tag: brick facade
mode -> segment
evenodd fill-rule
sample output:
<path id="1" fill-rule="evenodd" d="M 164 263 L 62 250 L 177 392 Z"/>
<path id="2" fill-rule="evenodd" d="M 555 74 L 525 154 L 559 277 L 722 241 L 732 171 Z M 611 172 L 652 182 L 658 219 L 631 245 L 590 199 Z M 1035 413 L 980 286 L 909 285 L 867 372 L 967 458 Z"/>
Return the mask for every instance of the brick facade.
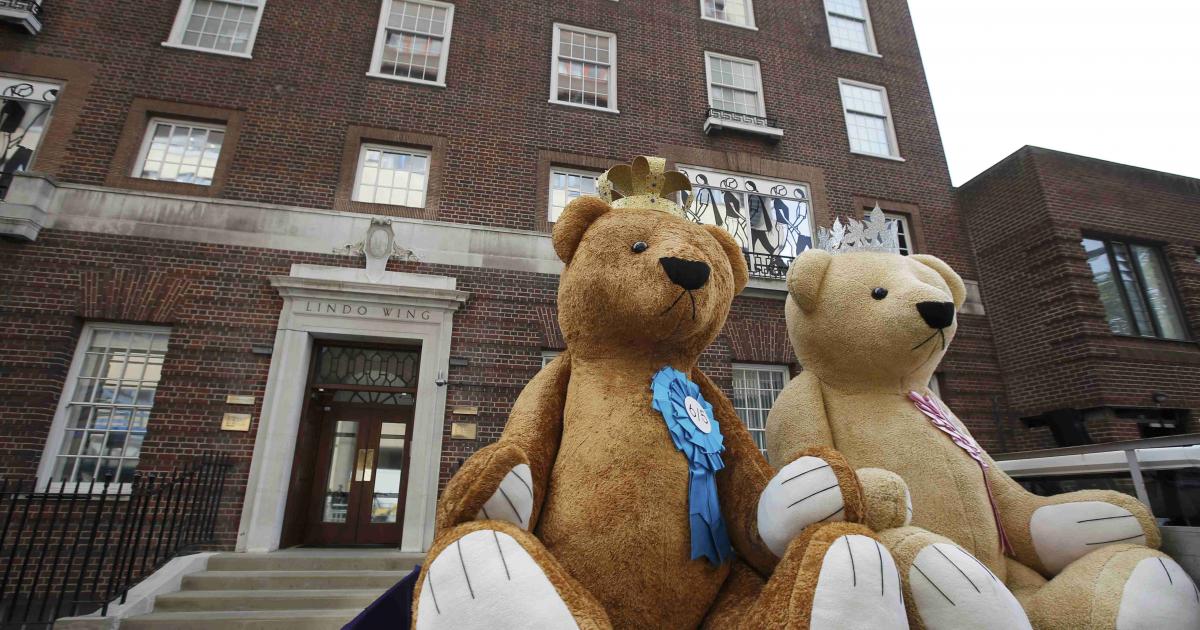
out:
<path id="1" fill-rule="evenodd" d="M 1034 419 L 1059 410 L 1080 410 L 1093 440 L 1136 439 L 1140 434 L 1136 421 L 1115 417 L 1113 410 L 1181 410 L 1194 415 L 1200 410 L 1200 350 L 1194 340 L 1200 321 L 1200 181 L 1033 147 L 1024 147 L 960 188 L 960 205 L 977 255 L 984 295 L 1013 409 L 1020 417 Z M 1143 242 L 1161 248 L 1191 336 L 1189 341 L 1146 339 L 1113 334 L 1080 241 L 1085 235 Z"/>
<path id="2" fill-rule="evenodd" d="M 169 204 L 168 193 L 348 213 L 385 213 L 417 219 L 545 234 L 548 166 L 594 167 L 649 153 L 677 162 L 777 178 L 795 172 L 814 187 L 814 212 L 822 224 L 834 215 L 860 215 L 865 201 L 908 213 L 921 252 L 941 256 L 970 281 L 980 277 L 956 204 L 906 3 L 874 0 L 870 6 L 880 57 L 832 49 L 820 0 L 755 2 L 757 32 L 702 20 L 695 1 L 457 2 L 445 88 L 367 77 L 379 14 L 379 2 L 344 3 L 332 12 L 300 0 L 269 0 L 250 59 L 164 48 L 179 2 L 49 1 L 45 30 L 35 38 L 8 28 L 0 32 L 0 71 L 63 80 L 65 109 L 56 111 L 34 169 L 70 185 L 144 190 L 157 203 Z M 165 215 L 157 238 L 47 227 L 33 243 L 0 241 L 0 399 L 0 444 L 6 453 L 0 473 L 35 474 L 83 322 L 93 320 L 168 324 L 172 337 L 140 467 L 154 471 L 212 447 L 233 455 L 238 463 L 222 517 L 222 543 L 230 546 L 237 529 L 257 425 L 245 434 L 218 431 L 227 392 L 256 395 L 258 419 L 272 357 L 251 351 L 274 340 L 282 300 L 268 281 L 298 263 L 360 267 L 360 258 L 175 239 Z M 515 397 L 559 339 L 547 326 L 558 286 L 553 274 L 393 260 L 390 270 L 451 276 L 472 296 L 455 318 L 446 406 L 478 406 L 478 440 L 450 440 L 450 411 L 446 411 L 441 483 L 465 455 L 498 437 Z M 998 428 L 994 419 L 1008 413 L 1005 393 L 990 315 L 961 315 L 960 331 L 940 373 L 943 395 L 985 446 L 996 450 L 1042 444 L 1037 432 Z M 128 177 L 130 139 L 155 112 L 237 122 L 225 144 L 219 185 L 202 190 L 153 185 Z M 552 28 L 555 22 L 609 31 L 617 34 L 619 115 L 548 103 Z M 759 60 L 767 112 L 786 133 L 781 142 L 730 132 L 704 135 L 705 50 Z M 359 138 L 415 144 L 433 150 L 428 207 L 393 211 L 348 200 Z M 778 283 L 736 300 L 726 328 L 701 363 L 718 384 L 730 388 L 733 362 L 791 364 Z M 886 86 L 903 162 L 850 154 L 838 86 L 838 77 Z"/>

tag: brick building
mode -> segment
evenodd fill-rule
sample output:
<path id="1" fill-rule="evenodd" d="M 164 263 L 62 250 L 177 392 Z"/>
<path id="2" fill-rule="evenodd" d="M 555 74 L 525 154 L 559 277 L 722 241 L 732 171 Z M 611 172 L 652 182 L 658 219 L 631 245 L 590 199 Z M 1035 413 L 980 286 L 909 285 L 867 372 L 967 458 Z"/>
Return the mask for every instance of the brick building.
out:
<path id="1" fill-rule="evenodd" d="M 834 215 L 860 215 L 877 204 L 901 222 L 907 249 L 942 256 L 970 282 L 973 296 L 939 378 L 941 393 L 987 447 L 1001 449 L 1024 445 L 1025 432 L 996 430 L 1007 408 L 991 325 L 977 298 L 977 269 L 959 217 L 907 6 L 893 0 L 587 0 L 583 2 L 386 0 L 340 4 L 335 12 L 299 0 L 48 0 L 0 14 L 13 22 L 0 33 L 6 200 L 0 207 L 0 341 L 0 473 L 42 479 L 130 478 L 134 470 L 164 470 L 211 448 L 234 456 L 236 465 L 218 522 L 224 547 L 263 551 L 304 542 L 384 542 L 419 552 L 430 545 L 436 491 L 463 456 L 497 437 L 519 389 L 563 343 L 554 321 L 558 264 L 549 241 L 549 227 L 568 198 L 591 190 L 599 171 L 637 155 L 663 155 L 695 183 L 695 220 L 724 224 L 743 244 L 755 276 L 701 365 L 728 391 L 752 430 L 761 428 L 767 409 L 795 365 L 782 320 L 785 266 Z"/>
<path id="2" fill-rule="evenodd" d="M 1051 432 L 1057 445 L 1146 437 L 1197 430 L 1193 419 L 1200 408 L 1200 352 L 1194 335 L 1200 328 L 1200 180 L 1026 146 L 959 188 L 960 208 L 972 242 L 1013 414 L 1038 433 Z"/>

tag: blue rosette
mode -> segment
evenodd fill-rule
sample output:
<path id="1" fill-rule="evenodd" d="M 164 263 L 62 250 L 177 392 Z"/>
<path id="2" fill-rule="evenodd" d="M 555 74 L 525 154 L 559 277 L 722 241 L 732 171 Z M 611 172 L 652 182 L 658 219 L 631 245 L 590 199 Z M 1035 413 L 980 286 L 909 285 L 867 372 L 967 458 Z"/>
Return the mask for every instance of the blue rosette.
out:
<path id="1" fill-rule="evenodd" d="M 692 559 L 707 558 L 713 565 L 720 565 L 732 555 L 732 548 L 721 513 L 715 477 L 715 473 L 724 467 L 720 453 L 724 450 L 723 438 L 712 407 L 701 395 L 699 386 L 689 380 L 684 373 L 667 366 L 656 373 L 651 382 L 653 408 L 662 414 L 674 444 L 687 460 L 689 468 L 689 484 L 688 493 Z"/>

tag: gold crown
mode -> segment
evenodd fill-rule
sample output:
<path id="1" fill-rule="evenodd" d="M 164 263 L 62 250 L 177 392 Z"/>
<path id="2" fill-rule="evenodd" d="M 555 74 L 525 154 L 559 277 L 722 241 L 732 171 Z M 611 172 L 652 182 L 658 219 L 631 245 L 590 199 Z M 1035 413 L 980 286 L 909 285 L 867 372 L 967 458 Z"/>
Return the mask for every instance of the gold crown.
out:
<path id="1" fill-rule="evenodd" d="M 637 156 L 630 164 L 621 164 L 608 169 L 597 181 L 598 194 L 614 208 L 633 208 L 658 210 L 686 218 L 686 211 L 693 195 L 687 194 L 682 207 L 668 196 L 678 192 L 691 193 L 692 187 L 686 176 L 679 171 L 666 171 L 666 160 L 658 157 Z"/>

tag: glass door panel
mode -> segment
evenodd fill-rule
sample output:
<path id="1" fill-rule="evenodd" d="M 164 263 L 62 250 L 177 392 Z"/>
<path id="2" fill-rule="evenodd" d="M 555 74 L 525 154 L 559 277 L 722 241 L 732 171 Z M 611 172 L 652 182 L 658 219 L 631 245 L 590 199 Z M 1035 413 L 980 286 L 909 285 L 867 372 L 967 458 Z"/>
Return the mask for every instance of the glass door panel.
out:
<path id="1" fill-rule="evenodd" d="M 330 447 L 329 467 L 324 492 L 322 515 L 322 523 L 346 523 L 349 511 L 351 486 L 354 479 L 355 468 L 363 463 L 358 461 L 362 453 L 358 446 L 359 432 L 359 421 L 337 421 Z"/>
<path id="2" fill-rule="evenodd" d="M 370 519 L 370 523 L 397 523 L 399 513 L 406 451 L 406 423 L 383 422 L 381 428 L 377 449 L 377 461 Z"/>

